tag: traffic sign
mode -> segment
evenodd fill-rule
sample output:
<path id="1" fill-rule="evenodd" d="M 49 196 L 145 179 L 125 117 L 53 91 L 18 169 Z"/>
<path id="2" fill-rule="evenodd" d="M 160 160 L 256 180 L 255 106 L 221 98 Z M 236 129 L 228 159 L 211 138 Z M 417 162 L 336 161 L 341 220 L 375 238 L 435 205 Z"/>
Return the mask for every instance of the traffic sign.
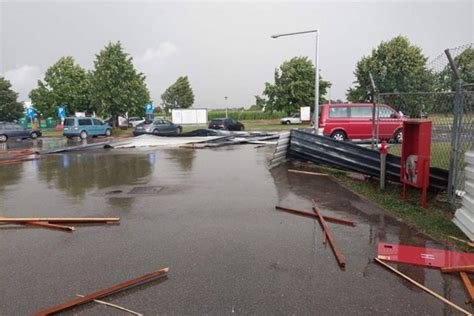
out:
<path id="1" fill-rule="evenodd" d="M 64 107 L 60 106 L 59 108 L 58 106 L 58 115 L 60 118 L 64 118 L 65 116 L 65 111 Z"/>
<path id="2" fill-rule="evenodd" d="M 147 103 L 149 104 L 146 104 L 145 109 L 147 114 L 151 114 L 153 111 L 153 107 L 151 103 Z"/>
<path id="3" fill-rule="evenodd" d="M 32 119 L 33 117 L 34 119 L 35 114 L 35 110 L 32 108 L 27 108 L 27 116 Z"/>

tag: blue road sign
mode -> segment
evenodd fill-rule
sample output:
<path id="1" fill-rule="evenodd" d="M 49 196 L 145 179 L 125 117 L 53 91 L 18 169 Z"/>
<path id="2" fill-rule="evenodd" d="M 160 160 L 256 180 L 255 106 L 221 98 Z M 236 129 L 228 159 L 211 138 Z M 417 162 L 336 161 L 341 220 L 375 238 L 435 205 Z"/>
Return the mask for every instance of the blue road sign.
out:
<path id="1" fill-rule="evenodd" d="M 153 111 L 153 107 L 151 103 L 147 103 L 149 104 L 146 104 L 145 109 L 147 114 L 151 114 Z"/>
<path id="2" fill-rule="evenodd" d="M 65 116 L 65 111 L 64 107 L 58 107 L 58 115 L 60 118 L 64 118 Z"/>
<path id="3" fill-rule="evenodd" d="M 33 117 L 34 119 L 35 114 L 35 110 L 32 108 L 27 108 L 27 116 L 32 119 Z"/>

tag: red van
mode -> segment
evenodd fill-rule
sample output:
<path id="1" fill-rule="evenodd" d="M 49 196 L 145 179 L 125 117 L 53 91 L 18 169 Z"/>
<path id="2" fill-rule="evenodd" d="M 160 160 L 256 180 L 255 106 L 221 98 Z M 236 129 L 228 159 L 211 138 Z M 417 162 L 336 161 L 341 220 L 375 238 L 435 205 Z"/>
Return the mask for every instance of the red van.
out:
<path id="1" fill-rule="evenodd" d="M 368 139 L 372 138 L 372 116 L 373 104 L 369 103 L 361 103 L 357 104 L 324 104 L 320 106 L 319 128 L 324 136 L 329 136 L 336 140 L 342 141 L 348 139 Z M 380 139 L 394 139 L 397 143 L 402 143 L 402 129 L 403 123 L 407 118 L 402 115 L 389 106 L 384 104 L 378 104 L 377 108 L 379 116 L 379 125 L 378 127 Z"/>

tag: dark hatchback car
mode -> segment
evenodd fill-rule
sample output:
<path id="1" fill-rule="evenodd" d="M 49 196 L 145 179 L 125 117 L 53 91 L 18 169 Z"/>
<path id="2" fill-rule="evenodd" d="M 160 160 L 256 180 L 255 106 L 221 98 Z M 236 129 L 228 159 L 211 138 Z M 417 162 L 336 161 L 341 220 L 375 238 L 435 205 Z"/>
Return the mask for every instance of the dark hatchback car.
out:
<path id="1" fill-rule="evenodd" d="M 167 120 L 161 119 L 157 119 L 153 121 L 147 120 L 144 122 L 139 124 L 135 127 L 133 132 L 134 136 L 143 135 L 141 134 L 165 135 L 169 136 L 170 135 L 176 135 L 182 133 L 182 127 L 171 122 Z"/>
<path id="2" fill-rule="evenodd" d="M 33 129 L 25 128 L 18 124 L 5 122 L 0 122 L 0 142 L 5 142 L 9 139 L 25 139 L 30 138 L 35 139 L 43 134 L 41 132 L 39 129 Z"/>
<path id="3" fill-rule="evenodd" d="M 211 129 L 223 129 L 231 131 L 241 131 L 245 130 L 245 128 L 243 124 L 237 121 L 230 118 L 217 118 L 219 119 L 214 119 L 209 123 L 208 128 Z"/>

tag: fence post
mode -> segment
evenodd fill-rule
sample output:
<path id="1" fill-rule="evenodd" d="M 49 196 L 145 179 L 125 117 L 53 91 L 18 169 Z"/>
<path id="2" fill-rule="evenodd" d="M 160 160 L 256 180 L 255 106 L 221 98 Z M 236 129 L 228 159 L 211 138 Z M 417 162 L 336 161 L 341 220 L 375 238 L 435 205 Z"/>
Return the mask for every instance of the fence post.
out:
<path id="1" fill-rule="evenodd" d="M 451 132 L 452 132 L 451 153 L 450 161 L 449 165 L 448 188 L 448 201 L 451 206 L 454 206 L 455 200 L 457 180 L 458 168 L 461 167 L 458 162 L 458 152 L 460 136 L 460 132 L 462 120 L 463 104 L 462 81 L 459 74 L 459 71 L 450 53 L 449 49 L 446 49 L 445 52 L 447 57 L 454 76 L 456 80 L 456 89 L 453 112 L 453 122 Z"/>
<path id="2" fill-rule="evenodd" d="M 376 101 L 377 103 L 376 96 L 376 87 L 373 78 L 372 73 L 369 72 L 369 76 L 371 84 L 373 109 L 372 110 L 372 132 L 371 149 L 374 150 L 375 148 L 374 140 L 375 142 L 375 140 L 378 136 L 376 132 L 375 122 L 376 112 Z M 378 139 L 377 142 L 378 144 Z"/>

